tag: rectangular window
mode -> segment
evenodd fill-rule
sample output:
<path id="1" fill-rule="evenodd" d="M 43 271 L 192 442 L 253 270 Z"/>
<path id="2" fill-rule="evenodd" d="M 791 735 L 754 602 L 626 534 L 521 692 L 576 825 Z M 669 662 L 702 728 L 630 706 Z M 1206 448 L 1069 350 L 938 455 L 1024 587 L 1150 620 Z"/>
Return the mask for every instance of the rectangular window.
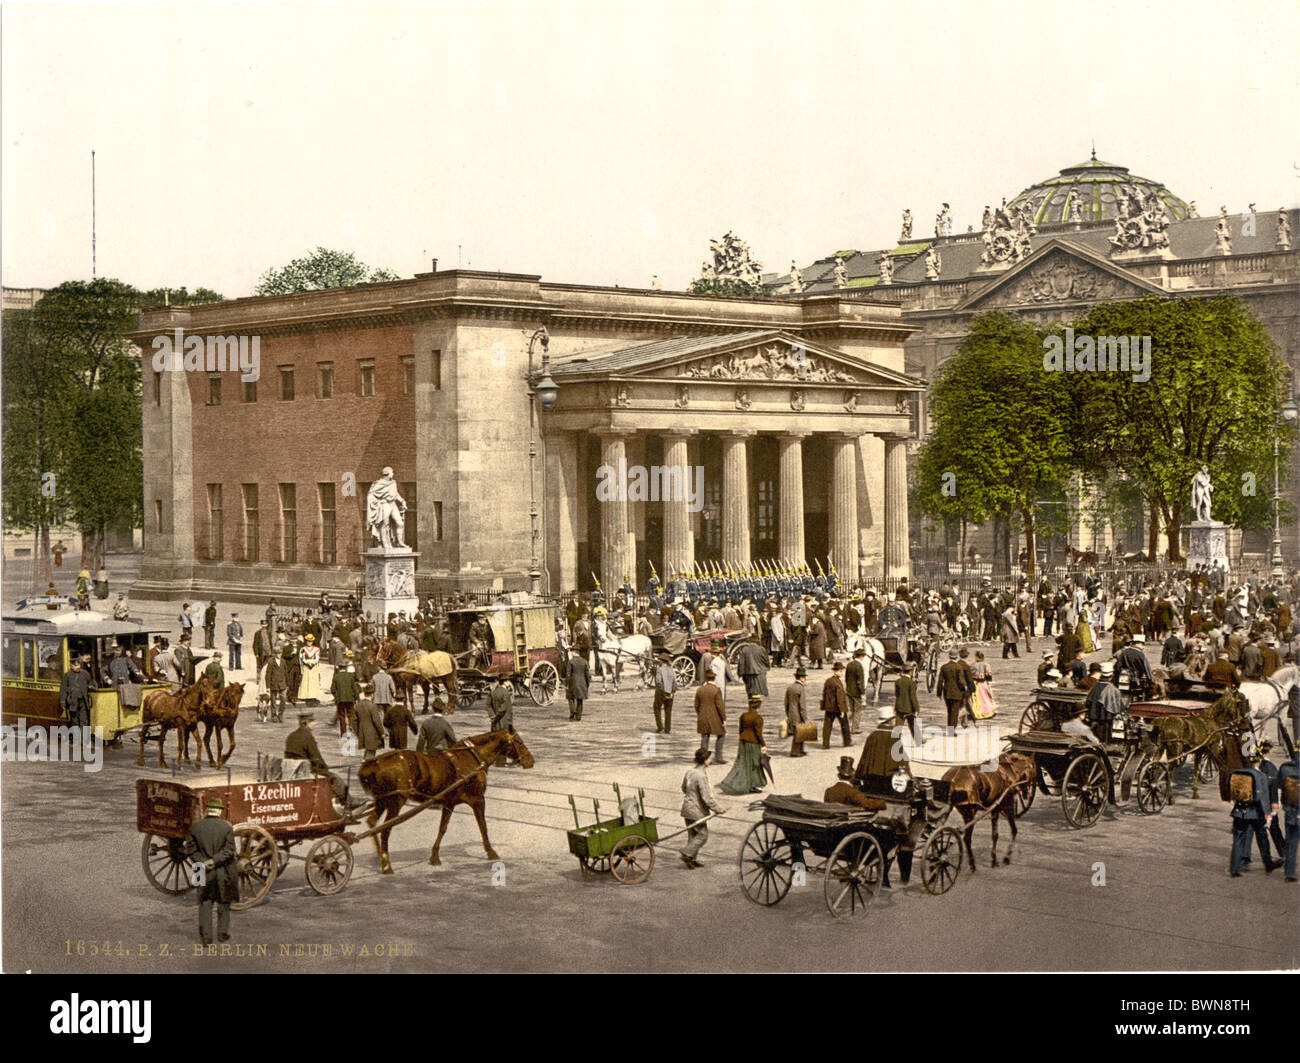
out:
<path id="1" fill-rule="evenodd" d="M 35 640 L 32 638 L 23 638 L 22 645 L 23 678 L 30 679 L 35 679 Z"/>
<path id="2" fill-rule="evenodd" d="M 243 381 L 242 394 L 242 401 L 245 403 L 257 403 L 257 380 Z"/>
<path id="3" fill-rule="evenodd" d="M 210 526 L 208 555 L 211 560 L 224 560 L 223 503 L 222 494 L 222 485 L 217 483 L 208 485 L 209 522 Z"/>
<path id="4" fill-rule="evenodd" d="M 153 397 L 155 406 L 161 406 L 162 378 L 162 373 L 155 371 L 153 374 Z"/>
<path id="5" fill-rule="evenodd" d="M 403 372 L 403 382 L 402 395 L 413 395 L 415 387 L 415 361 L 413 357 L 403 357 L 401 361 Z"/>
<path id="6" fill-rule="evenodd" d="M 208 406 L 217 406 L 221 405 L 222 390 L 222 379 L 219 377 L 209 377 L 209 387 Z"/>
<path id="7" fill-rule="evenodd" d="M 294 368 L 291 366 L 279 366 L 280 380 L 280 397 L 281 401 L 292 401 L 294 398 Z"/>
<path id="8" fill-rule="evenodd" d="M 434 501 L 433 506 L 434 525 L 433 532 L 435 541 L 443 541 L 442 501 Z"/>
<path id="9" fill-rule="evenodd" d="M 433 390 L 438 391 L 442 390 L 442 355 L 440 349 L 433 349 L 431 360 Z"/>
<path id="10" fill-rule="evenodd" d="M 417 483 L 399 483 L 398 488 L 407 506 L 404 516 L 404 525 L 403 532 L 405 541 L 410 549 L 418 551 L 418 524 Z"/>
<path id="11" fill-rule="evenodd" d="M 363 359 L 358 361 L 358 394 L 363 397 L 372 397 L 375 393 L 375 363 L 373 359 Z"/>
<path id="12" fill-rule="evenodd" d="M 317 366 L 317 398 L 324 399 L 332 398 L 334 387 L 334 369 L 333 362 L 319 362 Z"/>
<path id="13" fill-rule="evenodd" d="M 7 677 L 21 677 L 21 662 L 20 658 L 21 640 L 18 635 L 4 635 L 3 639 L 2 660 L 0 667 L 3 671 L 3 675 Z"/>
<path id="14" fill-rule="evenodd" d="M 61 637 L 41 637 L 36 637 L 37 679 L 57 682 L 61 680 L 64 673 L 63 660 L 63 642 Z"/>
<path id="15" fill-rule="evenodd" d="M 288 563 L 297 563 L 296 484 L 279 484 L 281 515 L 281 561 Z"/>
<path id="16" fill-rule="evenodd" d="M 776 493 L 776 482 L 771 480 L 758 480 L 756 487 L 756 517 L 755 538 L 759 544 L 769 544 L 768 551 L 777 538 L 775 497 Z"/>
<path id="17" fill-rule="evenodd" d="M 335 486 L 333 482 L 318 483 L 318 494 L 321 524 L 320 563 L 331 565 L 337 564 L 335 490 Z"/>
<path id="18" fill-rule="evenodd" d="M 243 484 L 242 489 L 244 516 L 244 561 L 254 562 L 260 560 L 260 528 L 258 504 L 258 484 Z"/>

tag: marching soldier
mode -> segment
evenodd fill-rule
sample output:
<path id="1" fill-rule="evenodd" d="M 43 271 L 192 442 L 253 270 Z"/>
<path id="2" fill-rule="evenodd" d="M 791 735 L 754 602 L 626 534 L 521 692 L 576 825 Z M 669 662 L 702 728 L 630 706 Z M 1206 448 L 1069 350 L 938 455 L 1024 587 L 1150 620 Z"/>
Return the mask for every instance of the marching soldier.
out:
<path id="1" fill-rule="evenodd" d="M 651 566 L 651 573 L 647 583 L 647 596 L 653 609 L 657 611 L 663 607 L 663 593 L 658 575 L 652 564 Z"/>
<path id="2" fill-rule="evenodd" d="M 1278 773 L 1279 802 L 1286 828 L 1284 858 L 1284 870 L 1285 880 L 1290 883 L 1296 882 L 1296 863 L 1297 849 L 1300 844 L 1300 750 L 1280 766 Z"/>
<path id="3" fill-rule="evenodd" d="M 1269 787 L 1267 778 L 1258 766 L 1260 752 L 1251 735 L 1246 735 L 1251 747 L 1249 752 L 1243 749 L 1247 762 L 1246 766 L 1232 771 L 1229 781 L 1229 790 L 1233 805 L 1232 811 L 1233 839 L 1229 870 L 1230 877 L 1240 877 L 1242 868 L 1249 859 L 1252 834 L 1259 848 L 1267 875 L 1277 868 L 1271 857 L 1266 828 L 1273 814 L 1269 799 Z"/>
<path id="4" fill-rule="evenodd" d="M 630 580 L 629 574 L 625 573 L 622 586 L 619 593 L 623 608 L 627 610 L 633 609 L 635 604 L 635 591 Z"/>

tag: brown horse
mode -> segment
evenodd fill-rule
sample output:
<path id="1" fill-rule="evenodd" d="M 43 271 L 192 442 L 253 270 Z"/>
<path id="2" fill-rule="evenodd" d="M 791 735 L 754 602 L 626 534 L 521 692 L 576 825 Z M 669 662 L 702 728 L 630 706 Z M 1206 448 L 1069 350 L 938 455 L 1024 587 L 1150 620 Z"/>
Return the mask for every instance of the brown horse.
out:
<path id="1" fill-rule="evenodd" d="M 183 688 L 175 695 L 161 690 L 150 692 L 144 699 L 142 705 L 142 720 L 143 724 L 156 723 L 160 729 L 157 738 L 160 767 L 168 767 L 164 757 L 163 748 L 167 733 L 172 728 L 177 728 L 177 763 L 183 758 L 186 764 L 191 763 L 188 751 L 190 733 L 197 732 L 201 702 L 213 689 L 210 679 L 205 674 L 195 683 Z M 145 740 L 143 730 L 140 737 L 140 749 L 137 765 L 143 767 Z M 201 754 L 196 748 L 195 767 L 201 768 Z"/>
<path id="2" fill-rule="evenodd" d="M 396 640 L 385 640 L 379 647 L 376 657 L 378 662 L 393 679 L 398 695 L 414 715 L 414 688 L 418 684 L 422 687 L 424 694 L 424 714 L 429 713 L 430 681 L 415 673 L 402 669 L 408 659 L 416 657 L 417 653 Z"/>
<path id="3" fill-rule="evenodd" d="M 442 808 L 442 818 L 437 838 L 432 848 L 429 863 L 439 865 L 439 847 L 456 805 L 466 803 L 472 809 L 478 825 L 487 857 L 493 860 L 499 858 L 489 843 L 485 819 L 485 796 L 488 769 L 504 757 L 507 764 L 517 763 L 524 768 L 532 768 L 535 759 L 513 731 L 495 731 L 465 739 L 446 749 L 427 754 L 406 750 L 391 750 L 363 763 L 357 772 L 363 788 L 375 799 L 375 808 L 368 818 L 368 826 L 375 829 L 382 816 L 384 824 L 393 821 L 408 799 L 418 803 L 437 797 Z M 375 837 L 382 874 L 393 874 L 388 852 L 390 826 L 383 827 Z"/>
<path id="4" fill-rule="evenodd" d="M 203 746 L 206 750 L 210 767 L 224 765 L 233 753 L 235 748 L 234 729 L 244 688 L 242 684 L 229 683 L 219 690 L 203 698 L 199 712 L 199 721 L 204 725 Z M 214 729 L 217 737 L 217 758 L 214 762 L 210 741 Z M 229 749 L 222 755 L 222 730 L 227 732 L 229 739 Z"/>
<path id="5" fill-rule="evenodd" d="M 1143 739 L 1153 757 L 1173 762 L 1192 754 L 1208 755 L 1218 763 L 1223 756 L 1225 734 L 1236 735 L 1251 730 L 1248 701 L 1235 690 L 1229 690 L 1206 708 L 1190 715 L 1159 718 L 1151 721 L 1151 733 Z M 1198 771 L 1194 762 L 1192 799 L 1198 798 Z"/>
<path id="6" fill-rule="evenodd" d="M 972 846 L 975 817 L 982 813 L 991 813 L 992 833 L 992 867 L 997 868 L 998 818 L 1006 815 L 1012 837 L 1003 863 L 1010 864 L 1017 833 L 1015 796 L 1016 790 L 1036 786 L 1036 767 L 1032 757 L 1021 753 L 1004 753 L 999 757 L 997 772 L 985 772 L 976 767 L 967 766 L 950 769 L 942 778 L 950 784 L 951 802 L 961 814 L 965 827 L 965 846 L 971 872 L 976 870 Z"/>

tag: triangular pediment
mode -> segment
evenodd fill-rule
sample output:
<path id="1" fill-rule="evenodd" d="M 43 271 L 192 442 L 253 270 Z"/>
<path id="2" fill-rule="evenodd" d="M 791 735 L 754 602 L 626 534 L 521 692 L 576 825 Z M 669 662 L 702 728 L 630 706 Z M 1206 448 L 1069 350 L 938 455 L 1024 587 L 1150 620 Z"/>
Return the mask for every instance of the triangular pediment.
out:
<path id="1" fill-rule="evenodd" d="M 1162 289 L 1081 245 L 1058 239 L 1047 244 L 1003 275 L 992 285 L 974 294 L 958 307 L 959 311 L 978 312 L 1004 308 L 1013 309 L 1041 305 L 1089 303 L 1132 299 L 1151 294 L 1160 295 L 1167 294 Z"/>
<path id="2" fill-rule="evenodd" d="M 923 382 L 902 373 L 862 361 L 833 348 L 808 341 L 777 329 L 732 335 L 662 341 L 563 363 L 554 370 L 556 376 L 635 380 L 704 381 L 794 384 L 835 384 L 862 387 L 915 390 L 924 387 Z"/>

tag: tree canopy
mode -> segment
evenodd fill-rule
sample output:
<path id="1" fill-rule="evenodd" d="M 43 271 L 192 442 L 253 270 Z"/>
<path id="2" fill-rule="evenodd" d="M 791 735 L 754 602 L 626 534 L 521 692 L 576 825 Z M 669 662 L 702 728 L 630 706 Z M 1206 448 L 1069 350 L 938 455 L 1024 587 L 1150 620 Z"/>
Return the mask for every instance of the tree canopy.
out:
<path id="1" fill-rule="evenodd" d="M 398 280 L 399 275 L 385 268 L 372 269 L 358 260 L 354 254 L 317 247 L 315 251 L 294 260 L 282 267 L 269 269 L 262 275 L 255 290 L 256 295 L 276 295 Z"/>

